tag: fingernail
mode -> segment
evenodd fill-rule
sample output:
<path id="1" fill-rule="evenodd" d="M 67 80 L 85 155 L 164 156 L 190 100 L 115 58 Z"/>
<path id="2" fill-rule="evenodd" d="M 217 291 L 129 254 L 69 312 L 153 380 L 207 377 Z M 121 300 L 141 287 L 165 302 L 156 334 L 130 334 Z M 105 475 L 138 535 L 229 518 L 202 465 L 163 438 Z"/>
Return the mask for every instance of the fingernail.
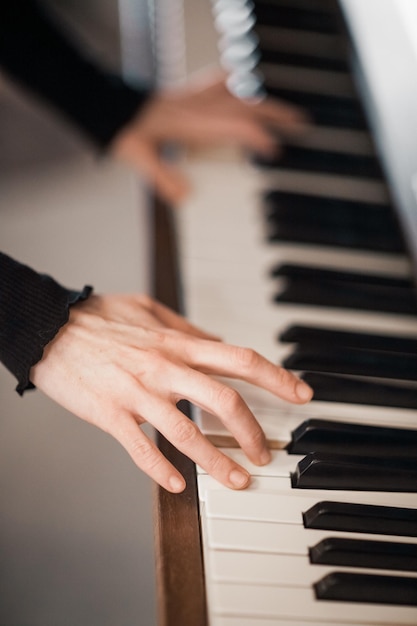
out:
<path id="1" fill-rule="evenodd" d="M 229 478 L 230 482 L 237 488 L 242 488 L 246 486 L 249 482 L 250 477 L 249 474 L 244 472 L 240 470 L 235 469 L 230 472 Z"/>
<path id="2" fill-rule="evenodd" d="M 313 395 L 313 391 L 311 387 L 304 382 L 302 381 L 301 381 L 297 383 L 295 390 L 297 397 L 301 400 L 306 402 L 310 400 L 311 399 Z"/>
<path id="3" fill-rule="evenodd" d="M 171 476 L 169 480 L 169 484 L 173 492 L 180 492 L 184 490 L 185 486 L 185 481 L 177 476 Z"/>
<path id="4" fill-rule="evenodd" d="M 262 465 L 264 465 L 268 464 L 271 460 L 271 454 L 269 450 L 267 449 L 265 449 L 261 454 L 260 460 Z"/>

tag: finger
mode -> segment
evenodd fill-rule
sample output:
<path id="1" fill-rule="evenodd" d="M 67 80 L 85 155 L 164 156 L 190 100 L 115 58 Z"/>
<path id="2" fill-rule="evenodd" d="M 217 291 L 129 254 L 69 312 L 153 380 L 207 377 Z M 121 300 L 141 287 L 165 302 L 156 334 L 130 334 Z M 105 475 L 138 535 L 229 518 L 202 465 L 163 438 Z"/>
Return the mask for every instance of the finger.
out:
<path id="1" fill-rule="evenodd" d="M 219 418 L 233 435 L 249 459 L 256 465 L 263 465 L 269 462 L 270 454 L 268 450 L 264 433 L 254 416 L 238 392 L 222 383 L 186 366 L 171 362 L 169 369 L 165 371 L 164 379 L 169 387 L 165 400 L 174 404 L 184 397 L 201 408 Z M 150 411 L 147 407 L 140 409 L 143 415 L 149 416 L 149 420 L 162 432 L 165 427 L 166 415 L 158 419 L 155 410 Z M 155 393 L 150 379 L 146 386 L 154 397 Z M 190 456 L 190 450 L 180 449 Z M 190 433 L 192 435 L 197 439 L 197 434 Z M 199 463 L 205 462 L 199 459 Z"/>
<path id="2" fill-rule="evenodd" d="M 199 338 L 212 340 L 215 341 L 219 341 L 220 337 L 207 332 L 195 326 L 183 317 L 161 303 L 150 298 L 147 305 L 153 315 L 157 317 L 160 322 L 165 326 Z"/>
<path id="3" fill-rule="evenodd" d="M 310 124 L 310 120 L 306 112 L 300 108 L 271 98 L 266 99 L 251 105 L 253 114 L 261 118 L 266 122 L 273 123 L 279 127 L 288 128 L 294 130 L 306 130 Z"/>
<path id="4" fill-rule="evenodd" d="M 232 142 L 235 144 L 266 155 L 275 154 L 279 151 L 279 140 L 269 132 L 268 129 L 258 122 L 250 115 L 237 115 L 229 114 L 225 115 L 217 114 L 216 116 L 208 120 L 204 131 L 200 131 L 200 136 L 195 135 L 199 142 L 205 141 L 211 144 Z"/>
<path id="5" fill-rule="evenodd" d="M 153 185 L 157 194 L 170 204 L 179 204 L 189 192 L 189 184 L 183 175 L 175 168 L 162 161 L 159 155 L 157 147 L 153 143 L 143 140 L 139 140 L 119 155 L 145 177 L 148 182 Z"/>
<path id="6" fill-rule="evenodd" d="M 161 405 L 156 409 L 151 410 L 150 420 L 154 425 L 173 445 L 226 487 L 234 489 L 242 489 L 248 486 L 250 482 L 250 476 L 247 471 L 211 444 L 203 435 L 194 422 L 193 422 L 167 402 L 161 412 Z"/>
<path id="7" fill-rule="evenodd" d="M 311 388 L 294 374 L 283 368 L 272 363 L 252 349 L 205 341 L 182 341 L 181 350 L 182 357 L 186 359 L 187 364 L 205 372 L 211 374 L 235 378 L 254 384 L 271 392 L 275 395 L 293 403 L 302 404 L 311 400 L 313 393 Z M 179 345 L 172 348 L 173 352 L 179 349 Z"/>
<path id="8" fill-rule="evenodd" d="M 147 437 L 133 417 L 132 415 L 127 414 L 122 416 L 118 415 L 115 421 L 117 424 L 117 431 L 113 435 L 126 450 L 129 454 L 137 466 L 156 482 L 170 492 L 177 493 L 183 491 L 186 485 L 184 478 L 164 456 L 153 442 Z"/>

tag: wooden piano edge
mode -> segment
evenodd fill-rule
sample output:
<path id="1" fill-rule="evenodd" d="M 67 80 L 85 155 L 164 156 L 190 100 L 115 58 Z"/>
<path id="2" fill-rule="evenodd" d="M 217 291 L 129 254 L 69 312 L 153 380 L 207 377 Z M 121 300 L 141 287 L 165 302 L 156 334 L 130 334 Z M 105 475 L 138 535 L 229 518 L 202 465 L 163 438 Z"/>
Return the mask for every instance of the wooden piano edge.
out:
<path id="1" fill-rule="evenodd" d="M 158 626 L 208 626 L 207 617 L 202 550 L 200 532 L 199 509 L 195 466 L 193 462 L 183 455 L 162 436 L 157 433 L 157 445 L 162 452 L 184 476 L 187 484 L 186 490 L 181 494 L 172 494 L 157 485 L 154 486 L 154 524 Z M 151 219 L 153 234 L 153 267 L 152 276 L 154 297 L 174 310 L 181 311 L 180 287 L 176 241 L 172 215 L 170 209 L 160 201 L 154 198 Z M 180 408 L 189 416 L 190 408 L 186 402 Z"/>

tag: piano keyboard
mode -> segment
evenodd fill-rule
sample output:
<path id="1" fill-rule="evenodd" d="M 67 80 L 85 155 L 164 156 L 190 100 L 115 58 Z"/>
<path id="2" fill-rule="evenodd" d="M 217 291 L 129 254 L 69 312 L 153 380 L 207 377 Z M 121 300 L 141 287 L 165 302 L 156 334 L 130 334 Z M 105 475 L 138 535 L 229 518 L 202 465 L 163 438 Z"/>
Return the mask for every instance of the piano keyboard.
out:
<path id="1" fill-rule="evenodd" d="M 260 66 L 268 92 L 306 107 L 316 125 L 302 136 L 287 139 L 281 159 L 250 161 L 233 154 L 216 154 L 189 160 L 186 166 L 196 191 L 176 215 L 185 313 L 193 322 L 223 337 L 228 343 L 251 346 L 271 360 L 298 371 L 315 388 L 315 398 L 308 406 L 292 406 L 246 383 L 233 381 L 264 429 L 273 452 L 273 461 L 263 468 L 251 465 L 218 419 L 196 408 L 193 415 L 205 435 L 251 472 L 253 479 L 247 491 L 229 491 L 199 469 L 197 475 L 209 626 L 282 626 L 415 625 L 417 621 L 417 303 L 412 270 L 386 183 L 351 75 L 340 11 L 335 0 L 257 0 L 255 7 Z M 218 15 L 224 3 L 215 2 Z"/>

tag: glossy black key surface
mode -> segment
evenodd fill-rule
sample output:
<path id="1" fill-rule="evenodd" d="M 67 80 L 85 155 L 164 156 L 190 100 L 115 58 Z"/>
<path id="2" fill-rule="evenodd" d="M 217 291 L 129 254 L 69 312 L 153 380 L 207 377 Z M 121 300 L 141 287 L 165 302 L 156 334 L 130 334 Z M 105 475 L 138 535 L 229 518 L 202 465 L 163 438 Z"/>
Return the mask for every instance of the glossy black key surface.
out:
<path id="1" fill-rule="evenodd" d="M 287 279 L 284 289 L 276 296 L 276 302 L 288 302 L 321 306 L 348 308 L 405 314 L 417 315 L 417 294 L 413 280 L 406 278 L 401 278 L 355 272 L 346 272 L 292 264 L 283 264 L 273 269 L 273 276 Z"/>
<path id="2" fill-rule="evenodd" d="M 362 540 L 336 537 L 329 537 L 309 548 L 309 555 L 310 563 L 374 569 L 417 571 L 417 544 L 387 541 Z"/>
<path id="3" fill-rule="evenodd" d="M 417 409 L 417 386 L 398 383 L 394 384 L 379 381 L 365 380 L 353 377 L 311 372 L 305 372 L 300 376 L 314 389 L 314 400 L 329 402 L 338 402 L 380 406 Z"/>
<path id="4" fill-rule="evenodd" d="M 300 345 L 282 362 L 283 366 L 289 369 L 314 371 L 377 377 L 401 380 L 417 381 L 417 354 L 387 353 L 381 351 L 335 346 L 323 346 L 305 347 Z"/>
<path id="5" fill-rule="evenodd" d="M 320 126 L 336 127 L 360 130 L 367 129 L 367 122 L 363 111 L 359 103 L 356 99 L 348 97 L 336 96 L 307 92 L 300 83 L 300 90 L 290 90 L 285 88 L 269 84 L 266 80 L 265 85 L 267 92 L 271 95 L 302 107 L 310 116 L 315 123 Z"/>
<path id="6" fill-rule="evenodd" d="M 330 71 L 344 72 L 348 72 L 348 66 L 346 61 L 340 58 L 328 58 L 303 54 L 298 54 L 295 52 L 288 52 L 280 50 L 272 50 L 262 46 L 262 39 L 259 46 L 260 52 L 260 62 L 293 66 L 294 68 L 301 67 L 311 68 Z"/>
<path id="7" fill-rule="evenodd" d="M 264 194 L 264 201 L 268 238 L 272 241 L 280 240 L 300 242 L 307 242 L 313 244 L 348 247 L 397 253 L 404 252 L 404 245 L 402 236 L 393 215 L 392 208 L 388 205 L 349 201 L 335 198 L 326 198 L 310 195 L 285 192 L 274 190 Z"/>
<path id="8" fill-rule="evenodd" d="M 417 509 L 341 502 L 321 501 L 303 513 L 303 523 L 305 528 L 349 532 L 368 533 L 398 536 L 408 536 L 417 537 Z"/>
<path id="9" fill-rule="evenodd" d="M 362 424 L 348 423 L 317 419 L 310 419 L 305 421 L 293 431 L 291 440 L 286 449 L 291 454 L 307 454 L 311 452 L 324 452 L 346 454 L 361 456 L 382 456 L 386 458 L 403 456 L 417 459 L 417 430 L 410 429 L 367 425 Z"/>
<path id="10" fill-rule="evenodd" d="M 340 9 L 337 0 L 273 0 L 273 3 L 277 10 L 281 7 L 296 7 L 300 9 L 317 10 L 330 12 L 335 13 L 339 13 Z M 264 0 L 252 0 L 254 5 L 260 4 L 264 3 Z M 230 0 L 220 0 L 220 2 L 226 1 L 226 3 Z"/>
<path id="11" fill-rule="evenodd" d="M 345 331 L 299 325 L 292 325 L 279 335 L 279 340 L 282 342 L 298 343 L 309 346 L 325 346 L 325 345 L 374 350 L 415 355 L 417 354 L 417 337 L 412 337 Z"/>
<path id="12" fill-rule="evenodd" d="M 393 605 L 417 606 L 417 578 L 401 576 L 388 576 L 364 574 L 357 574 L 342 572 L 332 572 L 313 585 L 317 600 L 322 600 L 375 603 Z"/>
<path id="13" fill-rule="evenodd" d="M 366 491 L 403 492 L 417 493 L 417 458 L 402 458 L 365 457 L 317 452 L 312 452 L 297 463 L 296 469 L 291 475 L 292 487 L 304 489 L 326 489 Z"/>
<path id="14" fill-rule="evenodd" d="M 381 179 L 383 176 L 378 160 L 373 156 L 348 154 L 350 153 L 336 152 L 307 148 L 291 145 L 287 145 L 283 147 L 283 151 L 278 157 L 274 158 L 258 157 L 256 161 L 258 165 L 269 168 L 296 170 L 351 176 L 358 178 L 364 178 Z"/>
<path id="15" fill-rule="evenodd" d="M 386 234 L 375 232 L 368 233 L 364 231 L 352 229 L 345 229 L 341 226 L 331 226 L 327 227 L 320 224 L 309 225 L 304 222 L 299 222 L 298 228 L 295 222 L 287 222 L 279 221 L 268 228 L 268 237 L 271 242 L 288 242 L 308 244 L 314 246 L 344 248 L 389 253 L 397 253 L 402 251 L 402 243 Z"/>

